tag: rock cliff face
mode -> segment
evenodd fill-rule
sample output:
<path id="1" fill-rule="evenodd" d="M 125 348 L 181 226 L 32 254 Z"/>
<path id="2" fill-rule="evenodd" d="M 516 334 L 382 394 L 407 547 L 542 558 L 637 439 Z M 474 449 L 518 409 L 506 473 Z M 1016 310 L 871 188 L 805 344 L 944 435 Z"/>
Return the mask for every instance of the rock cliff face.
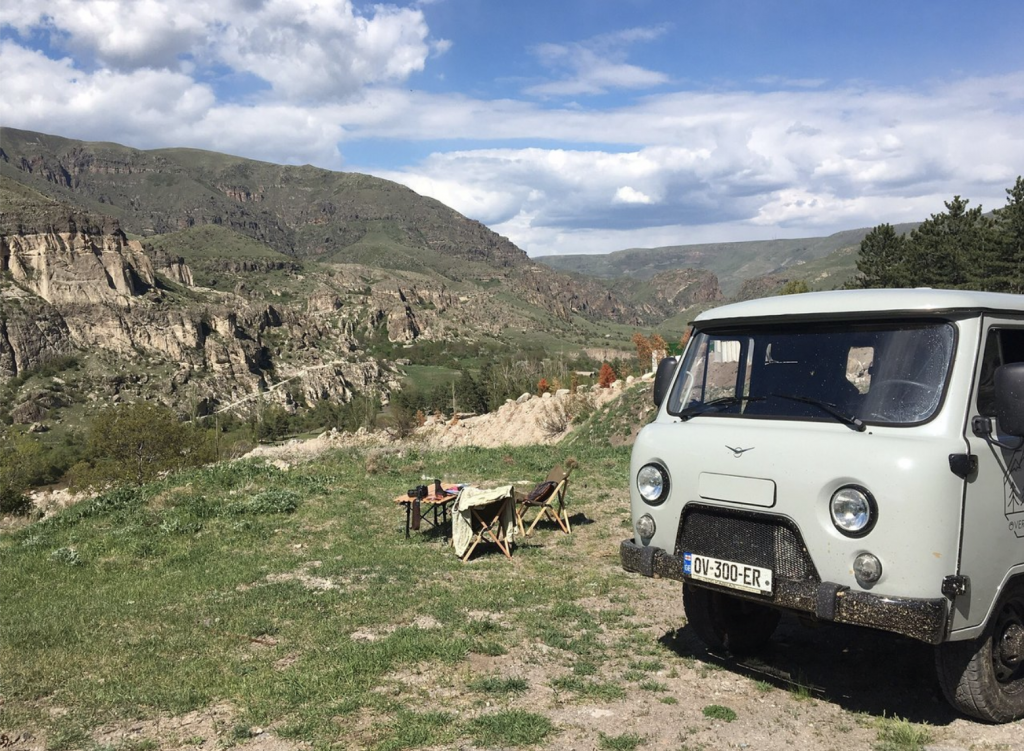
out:
<path id="1" fill-rule="evenodd" d="M 394 373 L 376 362 L 359 358 L 351 326 L 333 326 L 321 319 L 332 307 L 321 292 L 311 300 L 310 313 L 273 307 L 238 295 L 194 288 L 191 269 L 179 258 L 148 256 L 140 244 L 119 233 L 52 232 L 0 235 L 0 269 L 7 279 L 0 283 L 0 384 L 61 357 L 80 354 L 101 359 L 105 363 L 97 377 L 105 396 L 149 395 L 174 404 L 185 390 L 216 407 L 244 401 L 258 394 L 287 405 L 294 399 L 348 401 L 355 392 L 373 391 L 385 398 L 396 385 Z M 47 411 L 42 405 L 46 394 L 21 395 L 12 412 L 16 420 L 33 421 Z M 172 295 L 157 274 L 186 288 Z M 268 336 L 288 347 L 268 347 Z M 110 375 L 126 370 L 137 372 L 132 377 Z"/>
<path id="2" fill-rule="evenodd" d="M 717 276 L 708 271 L 685 268 L 662 272 L 654 275 L 647 283 L 653 291 L 657 300 L 663 304 L 663 310 L 670 315 L 697 304 L 718 302 L 724 299 Z"/>
<path id="3" fill-rule="evenodd" d="M 98 236 L 81 232 L 49 232 L 41 235 L 7 236 L 0 238 L 0 271 L 10 272 L 14 281 L 50 303 L 65 305 L 106 303 L 115 305 L 128 306 L 133 298 L 143 294 L 155 285 L 155 273 L 152 263 L 137 242 L 131 242 L 121 233 Z"/>

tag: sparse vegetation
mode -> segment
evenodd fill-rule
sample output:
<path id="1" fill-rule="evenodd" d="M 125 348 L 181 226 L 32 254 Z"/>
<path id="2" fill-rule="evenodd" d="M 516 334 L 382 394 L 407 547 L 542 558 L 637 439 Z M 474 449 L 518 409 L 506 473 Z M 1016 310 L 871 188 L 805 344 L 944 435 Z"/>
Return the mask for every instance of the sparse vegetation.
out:
<path id="1" fill-rule="evenodd" d="M 702 714 L 709 719 L 720 720 L 726 722 L 731 722 L 737 719 L 737 715 L 735 711 L 726 706 L 714 704 L 703 707 Z"/>
<path id="2" fill-rule="evenodd" d="M 624 733 L 620 735 L 613 736 L 600 733 L 599 738 L 600 743 L 599 748 L 608 751 L 631 751 L 645 744 L 646 740 L 645 736 L 634 733 Z"/>
<path id="3" fill-rule="evenodd" d="M 932 742 L 933 736 L 928 728 L 897 717 L 892 718 L 884 718 L 878 721 L 877 743 L 874 747 L 875 751 L 919 751 Z"/>

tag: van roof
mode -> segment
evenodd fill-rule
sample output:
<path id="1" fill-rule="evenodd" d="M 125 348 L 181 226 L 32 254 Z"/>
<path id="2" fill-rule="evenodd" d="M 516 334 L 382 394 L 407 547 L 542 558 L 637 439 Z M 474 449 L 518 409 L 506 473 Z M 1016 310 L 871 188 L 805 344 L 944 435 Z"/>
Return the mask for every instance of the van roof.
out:
<path id="1" fill-rule="evenodd" d="M 874 289 L 815 292 L 763 298 L 725 305 L 703 312 L 694 320 L 694 324 L 725 321 L 732 319 L 767 319 L 808 317 L 827 318 L 874 318 L 891 315 L 940 315 L 945 313 L 996 312 L 1024 315 L 1024 295 L 958 290 L 917 288 L 913 289 Z"/>

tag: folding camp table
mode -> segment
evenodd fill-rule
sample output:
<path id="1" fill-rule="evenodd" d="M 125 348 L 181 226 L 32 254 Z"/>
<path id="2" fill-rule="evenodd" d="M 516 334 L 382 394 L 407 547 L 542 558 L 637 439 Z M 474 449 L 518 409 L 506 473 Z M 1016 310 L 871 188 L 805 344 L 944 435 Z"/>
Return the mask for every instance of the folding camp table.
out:
<path id="1" fill-rule="evenodd" d="M 419 530 L 421 521 L 435 528 L 449 523 L 449 508 L 458 495 L 446 493 L 443 489 L 443 482 L 440 494 L 435 493 L 435 485 L 428 485 L 428 494 L 423 498 L 419 498 L 413 495 L 405 494 L 395 497 L 393 501 L 405 507 L 405 537 L 409 538 L 411 529 Z"/>

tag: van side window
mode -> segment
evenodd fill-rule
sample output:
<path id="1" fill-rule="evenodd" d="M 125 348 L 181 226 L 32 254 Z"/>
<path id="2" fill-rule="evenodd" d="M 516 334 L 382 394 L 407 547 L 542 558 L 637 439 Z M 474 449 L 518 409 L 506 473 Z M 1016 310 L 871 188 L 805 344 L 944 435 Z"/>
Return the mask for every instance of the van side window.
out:
<path id="1" fill-rule="evenodd" d="M 983 354 L 978 388 L 977 407 L 980 415 L 994 417 L 994 384 L 995 370 L 1002 365 L 1012 363 L 1024 362 L 1024 329 L 999 329 L 993 328 L 989 330 Z"/>

